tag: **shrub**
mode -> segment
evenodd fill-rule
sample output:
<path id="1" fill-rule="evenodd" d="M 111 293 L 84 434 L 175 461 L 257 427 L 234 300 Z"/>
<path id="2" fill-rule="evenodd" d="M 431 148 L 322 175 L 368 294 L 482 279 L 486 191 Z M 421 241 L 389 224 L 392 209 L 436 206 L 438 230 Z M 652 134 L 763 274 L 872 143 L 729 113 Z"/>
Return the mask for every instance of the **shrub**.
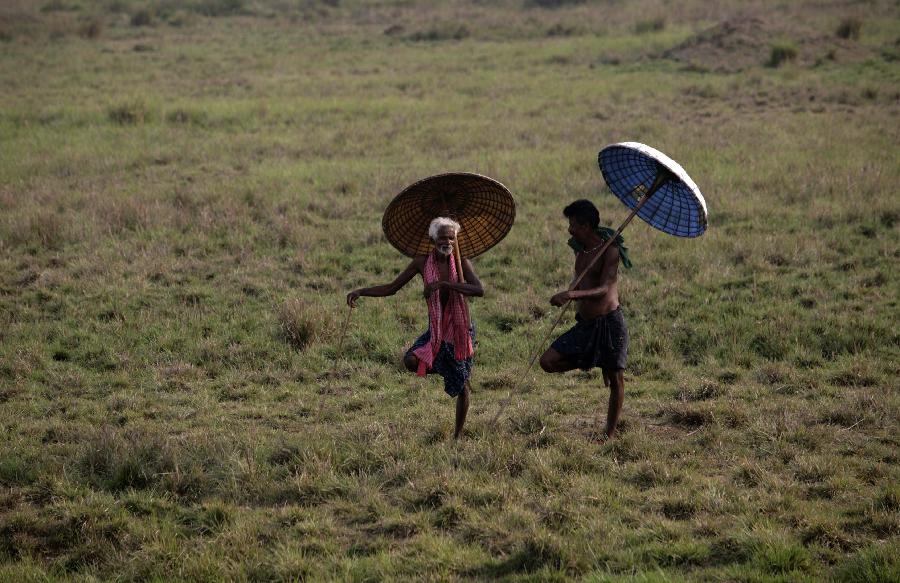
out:
<path id="1" fill-rule="evenodd" d="M 798 52 L 796 47 L 793 43 L 787 42 L 772 44 L 769 61 L 767 63 L 768 66 L 777 68 L 788 61 L 794 60 L 797 56 Z"/>
<path id="2" fill-rule="evenodd" d="M 857 40 L 860 38 L 862 22 L 859 18 L 853 17 L 848 17 L 841 21 L 836 30 L 836 34 L 839 38 Z"/>

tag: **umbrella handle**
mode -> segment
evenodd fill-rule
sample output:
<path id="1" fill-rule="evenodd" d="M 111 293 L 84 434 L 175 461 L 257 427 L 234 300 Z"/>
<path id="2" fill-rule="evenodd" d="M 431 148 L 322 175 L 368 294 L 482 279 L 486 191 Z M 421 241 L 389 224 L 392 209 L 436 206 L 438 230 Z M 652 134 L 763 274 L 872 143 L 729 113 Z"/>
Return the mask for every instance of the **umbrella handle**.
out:
<path id="1" fill-rule="evenodd" d="M 345 320 L 342 328 L 337 350 L 335 357 L 335 364 L 338 358 L 342 355 L 342 348 L 347 329 L 351 319 L 352 314 L 354 307 L 350 306 Z"/>
<path id="2" fill-rule="evenodd" d="M 466 283 L 465 277 L 463 272 L 461 255 L 459 249 L 459 238 L 457 235 L 456 243 L 454 246 L 454 253 L 457 266 L 457 271 L 458 279 L 460 283 Z"/>

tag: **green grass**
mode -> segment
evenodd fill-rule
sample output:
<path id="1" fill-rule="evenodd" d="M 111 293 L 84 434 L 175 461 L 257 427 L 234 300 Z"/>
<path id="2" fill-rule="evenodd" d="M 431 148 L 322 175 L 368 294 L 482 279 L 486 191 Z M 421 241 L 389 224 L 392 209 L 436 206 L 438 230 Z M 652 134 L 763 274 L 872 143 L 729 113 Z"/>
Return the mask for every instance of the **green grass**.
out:
<path id="1" fill-rule="evenodd" d="M 745 15 L 743 3 L 682 2 L 662 19 L 653 2 L 277 2 L 8 2 L 0 10 L 0 487 L 0 580 L 318 580 L 897 581 L 900 573 L 898 478 L 900 249 L 897 134 L 900 20 L 890 2 L 870 3 L 859 41 L 838 38 L 847 7 L 798 2 L 779 6 L 797 27 L 772 33 L 795 41 L 801 55 L 786 67 L 766 67 L 768 42 L 753 67 L 738 74 L 712 73 L 659 55 L 719 21 Z M 647 142 L 679 160 L 703 190 L 710 208 L 710 230 L 699 240 L 678 240 L 636 221 L 625 233 L 636 267 L 621 274 L 621 296 L 632 338 L 621 437 L 600 448 L 589 440 L 607 405 L 600 372 L 522 377 L 525 364 L 557 315 L 547 299 L 570 280 L 572 264 L 561 208 L 576 197 L 595 200 L 605 224 L 617 225 L 627 212 L 604 188 L 595 155 L 605 144 L 625 140 Z M 362 299 L 337 355 L 346 290 L 390 280 L 407 263 L 381 235 L 380 215 L 396 192 L 419 178 L 452 170 L 480 172 L 506 183 L 517 200 L 517 222 L 506 240 L 474 263 L 487 294 L 471 304 L 479 339 L 469 422 L 463 442 L 451 443 L 453 405 L 435 379 L 420 380 L 402 370 L 400 355 L 428 320 L 417 284 L 386 300 Z M 513 404 L 496 428 L 488 421 L 511 391 Z M 147 26 L 131 25 L 142 10 L 151 18 Z"/>

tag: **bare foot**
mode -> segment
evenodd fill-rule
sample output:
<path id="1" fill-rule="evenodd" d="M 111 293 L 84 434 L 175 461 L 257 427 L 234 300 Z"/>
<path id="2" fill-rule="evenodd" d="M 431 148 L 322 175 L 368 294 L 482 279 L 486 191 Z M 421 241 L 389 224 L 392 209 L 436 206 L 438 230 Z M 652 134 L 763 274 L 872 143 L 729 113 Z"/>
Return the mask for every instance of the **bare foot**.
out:
<path id="1" fill-rule="evenodd" d="M 613 438 L 615 437 L 615 432 L 611 435 L 604 431 L 595 433 L 590 436 L 590 441 L 599 445 L 603 445 Z"/>

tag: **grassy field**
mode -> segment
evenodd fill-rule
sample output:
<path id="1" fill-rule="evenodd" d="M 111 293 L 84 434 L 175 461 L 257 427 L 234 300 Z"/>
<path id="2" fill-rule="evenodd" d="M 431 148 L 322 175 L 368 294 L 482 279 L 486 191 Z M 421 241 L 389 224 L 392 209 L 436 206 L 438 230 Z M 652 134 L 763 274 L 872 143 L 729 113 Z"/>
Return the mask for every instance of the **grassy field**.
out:
<path id="1" fill-rule="evenodd" d="M 0 4 L 0 581 L 320 580 L 851 581 L 900 581 L 900 325 L 900 196 L 900 11 L 896 2 L 705 2 L 528 0 L 439 2 L 372 0 L 7 0 Z M 604 224 L 616 226 L 627 210 L 607 192 L 595 160 L 600 147 L 624 139 L 649 143 L 680 161 L 701 188 L 710 207 L 709 230 L 701 239 L 677 240 L 636 221 L 625 233 L 635 267 L 622 273 L 621 295 L 632 338 L 621 437 L 600 447 L 589 438 L 604 419 L 607 395 L 598 372 L 523 377 L 524 367 L 557 314 L 548 301 L 571 277 L 572 259 L 561 208 L 578 197 L 596 201 Z M 399 356 L 428 322 L 418 283 L 389 299 L 362 298 L 334 367 L 346 291 L 389 281 L 407 262 L 382 237 L 380 215 L 396 192 L 417 179 L 447 170 L 480 172 L 507 184 L 518 202 L 517 222 L 507 239 L 474 263 L 487 294 L 470 305 L 480 333 L 466 439 L 451 441 L 453 406 L 437 380 L 404 373 Z M 496 428 L 489 420 L 510 393 L 513 404 Z"/>

